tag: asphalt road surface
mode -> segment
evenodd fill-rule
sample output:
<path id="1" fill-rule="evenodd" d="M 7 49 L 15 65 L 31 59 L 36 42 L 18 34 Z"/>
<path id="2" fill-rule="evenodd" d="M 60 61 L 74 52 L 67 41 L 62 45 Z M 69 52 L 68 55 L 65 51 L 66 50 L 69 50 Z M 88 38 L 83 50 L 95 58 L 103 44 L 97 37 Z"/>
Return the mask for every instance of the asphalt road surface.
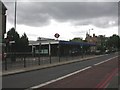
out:
<path id="1" fill-rule="evenodd" d="M 2 81 L 3 88 L 32 88 L 36 87 L 40 88 L 39 86 L 44 84 L 45 82 L 49 82 L 53 80 L 55 81 L 57 79 L 66 75 L 68 75 L 74 72 L 81 70 L 80 72 L 76 74 L 58 81 L 51 83 L 45 86 L 42 87 L 51 87 L 53 88 L 60 87 L 62 88 L 69 87 L 78 88 L 76 87 L 82 88 L 86 88 L 104 87 L 102 86 L 106 87 L 110 85 L 107 85 L 106 86 L 106 82 L 111 81 L 113 76 L 115 76 L 118 70 L 117 70 L 118 65 L 118 61 L 117 57 L 116 59 L 112 57 L 118 56 L 118 54 L 114 54 L 116 53 L 112 54 L 111 54 L 99 57 L 85 61 L 78 62 L 65 65 L 54 67 L 29 72 L 17 74 L 7 76 L 3 76 Z M 73 81 L 77 84 L 75 84 L 69 83 Z M 105 85 L 103 85 L 101 84 L 100 83 L 104 82 L 105 84 Z M 64 83 L 61 81 L 65 80 Z M 108 61 L 106 63 L 106 60 L 110 60 Z M 70 85 L 70 86 L 67 84 L 68 82 Z M 105 77 L 109 77 L 109 79 L 107 78 Z M 109 59 L 111 58 L 113 58 L 113 59 Z M 101 85 L 99 87 L 99 84 Z M 86 81 L 88 80 L 89 82 Z M 106 80 L 108 81 L 103 81 Z M 78 84 L 79 82 L 79 86 Z M 102 62 L 104 63 L 101 63 Z M 79 78 L 80 77 L 82 78 Z M 96 79 L 93 79 L 94 78 Z"/>
<path id="2" fill-rule="evenodd" d="M 86 69 L 86 68 L 82 70 L 83 71 L 76 74 L 76 72 L 74 75 L 70 75 L 70 76 L 63 79 L 57 81 L 53 83 L 43 86 L 42 88 L 107 88 L 108 85 L 114 76 L 117 75 L 118 67 L 116 66 L 117 64 L 117 58 L 113 58 L 115 59 L 110 59 L 112 60 L 108 61 L 105 63 L 100 64 L 99 62 L 99 64 L 95 64 L 95 66 L 90 66 L 90 67 Z M 117 87 L 113 87 L 116 88 L 118 87 L 118 83 L 117 86 L 115 85 Z M 117 80 L 113 81 L 116 82 L 117 82 Z"/>

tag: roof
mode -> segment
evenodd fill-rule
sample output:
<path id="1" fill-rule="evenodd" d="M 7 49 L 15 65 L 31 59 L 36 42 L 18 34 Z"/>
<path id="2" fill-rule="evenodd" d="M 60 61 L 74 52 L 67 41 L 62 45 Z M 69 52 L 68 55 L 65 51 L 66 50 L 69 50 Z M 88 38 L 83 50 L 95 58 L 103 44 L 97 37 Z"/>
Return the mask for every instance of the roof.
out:
<path id="1" fill-rule="evenodd" d="M 51 44 L 55 44 L 68 45 L 74 45 L 87 46 L 95 46 L 95 44 L 93 44 L 85 42 L 77 42 L 69 41 L 65 41 L 51 40 L 47 40 L 45 41 L 29 41 L 29 45 L 39 45 L 41 43 L 43 45 Z"/>
<path id="2" fill-rule="evenodd" d="M 7 9 L 3 2 L 0 0 L 1 5 L 2 3 L 2 7 L 4 10 L 8 10 Z"/>
<path id="3" fill-rule="evenodd" d="M 41 43 L 43 45 L 50 44 L 48 43 L 53 44 L 58 44 L 60 42 L 57 40 L 44 40 L 40 41 L 29 41 L 29 45 L 39 45 Z"/>
<path id="4" fill-rule="evenodd" d="M 38 37 L 38 40 L 36 41 L 40 41 L 43 40 L 41 41 L 46 40 L 44 41 L 49 40 L 56 40 L 54 39 L 41 37 Z"/>
<path id="5" fill-rule="evenodd" d="M 84 42 L 79 42 L 67 41 L 59 41 L 60 44 L 63 44 L 74 45 L 87 46 L 95 46 L 95 44 Z"/>
<path id="6" fill-rule="evenodd" d="M 0 0 L 0 14 L 5 15 L 6 13 L 7 8 L 5 7 L 4 3 Z"/>

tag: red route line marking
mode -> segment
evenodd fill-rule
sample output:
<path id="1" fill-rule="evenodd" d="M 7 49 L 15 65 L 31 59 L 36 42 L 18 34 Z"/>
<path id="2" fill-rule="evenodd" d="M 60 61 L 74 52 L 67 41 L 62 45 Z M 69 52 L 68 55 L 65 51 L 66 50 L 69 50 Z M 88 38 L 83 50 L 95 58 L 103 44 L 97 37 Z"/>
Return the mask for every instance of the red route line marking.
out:
<path id="1" fill-rule="evenodd" d="M 102 80 L 100 83 L 99 82 L 95 88 L 99 88 L 99 87 L 109 75 L 109 72 Z"/>
<path id="2" fill-rule="evenodd" d="M 118 68 L 115 69 L 111 72 L 113 73 L 109 73 L 110 75 L 108 77 L 108 73 L 104 78 L 95 88 L 105 88 L 108 83 L 109 82 L 113 79 L 112 78 L 116 73 L 118 69 Z M 107 77 L 109 78 L 106 78 Z"/>
<path id="3" fill-rule="evenodd" d="M 105 88 L 107 84 L 111 81 L 113 77 L 116 73 L 118 69 L 115 69 L 112 73 L 103 84 L 102 84 L 100 88 Z"/>

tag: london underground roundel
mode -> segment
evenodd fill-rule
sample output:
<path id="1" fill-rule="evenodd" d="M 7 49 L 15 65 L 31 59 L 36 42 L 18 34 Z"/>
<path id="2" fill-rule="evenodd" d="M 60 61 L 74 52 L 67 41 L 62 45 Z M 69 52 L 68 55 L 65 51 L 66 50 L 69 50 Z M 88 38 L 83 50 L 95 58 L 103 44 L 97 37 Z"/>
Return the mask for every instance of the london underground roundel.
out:
<path id="1" fill-rule="evenodd" d="M 56 38 L 59 38 L 60 35 L 57 33 L 54 35 Z"/>

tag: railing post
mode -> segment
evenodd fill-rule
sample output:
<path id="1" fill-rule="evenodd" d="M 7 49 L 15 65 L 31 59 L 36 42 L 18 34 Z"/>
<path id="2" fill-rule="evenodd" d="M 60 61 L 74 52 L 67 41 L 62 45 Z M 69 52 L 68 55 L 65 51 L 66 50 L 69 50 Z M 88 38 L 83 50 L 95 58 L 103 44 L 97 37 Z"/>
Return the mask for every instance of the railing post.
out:
<path id="1" fill-rule="evenodd" d="M 38 65 L 42 64 L 41 63 L 40 61 L 41 57 L 40 59 L 40 53 L 39 56 L 39 60 Z"/>
<path id="2" fill-rule="evenodd" d="M 83 46 L 81 46 L 82 56 L 83 59 Z"/>
<path id="3" fill-rule="evenodd" d="M 51 58 L 51 44 L 49 42 L 49 53 L 50 65 L 52 63 Z"/>
<path id="4" fill-rule="evenodd" d="M 24 58 L 24 69 L 26 66 L 26 61 L 24 56 L 23 60 Z"/>
<path id="5" fill-rule="evenodd" d="M 7 61 L 6 57 L 4 57 L 5 63 L 5 70 L 7 70 Z"/>
<path id="6" fill-rule="evenodd" d="M 41 57 L 40 53 L 41 49 L 41 43 L 39 43 L 39 60 L 38 65 L 42 64 L 41 63 L 40 60 L 41 62 Z"/>
<path id="7" fill-rule="evenodd" d="M 58 51 L 59 63 L 60 61 L 60 43 L 58 46 Z"/>

